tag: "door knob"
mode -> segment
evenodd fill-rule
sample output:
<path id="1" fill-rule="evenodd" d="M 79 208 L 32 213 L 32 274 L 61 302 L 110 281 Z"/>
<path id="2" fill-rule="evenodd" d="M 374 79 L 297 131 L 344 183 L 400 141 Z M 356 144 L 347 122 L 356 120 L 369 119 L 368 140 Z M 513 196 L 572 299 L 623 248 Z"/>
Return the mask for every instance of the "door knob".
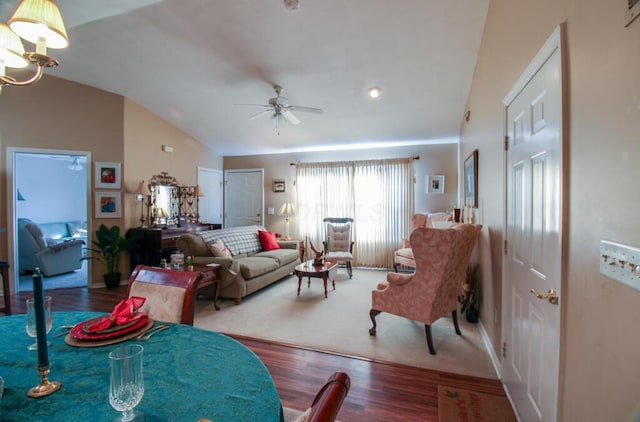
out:
<path id="1" fill-rule="evenodd" d="M 538 299 L 548 300 L 550 304 L 558 304 L 558 297 L 556 292 L 554 289 L 550 289 L 547 293 L 540 293 L 535 290 L 536 289 L 531 289 L 530 292 L 535 295 Z"/>

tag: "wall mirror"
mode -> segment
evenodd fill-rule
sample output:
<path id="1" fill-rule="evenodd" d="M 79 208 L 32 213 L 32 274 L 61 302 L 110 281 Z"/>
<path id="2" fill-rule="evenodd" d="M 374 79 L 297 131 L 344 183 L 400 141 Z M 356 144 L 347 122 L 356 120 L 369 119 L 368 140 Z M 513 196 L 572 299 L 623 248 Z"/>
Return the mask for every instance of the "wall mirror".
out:
<path id="1" fill-rule="evenodd" d="M 156 227 L 167 226 L 173 226 L 177 225 L 180 211 L 180 196 L 178 180 L 175 177 L 169 176 L 167 172 L 162 172 L 158 175 L 154 175 L 151 179 L 150 184 L 151 198 L 150 215 L 152 225 Z"/>
<path id="2" fill-rule="evenodd" d="M 478 208 L 478 150 L 474 150 L 470 156 L 464 161 L 464 205 L 470 205 L 474 208 Z"/>

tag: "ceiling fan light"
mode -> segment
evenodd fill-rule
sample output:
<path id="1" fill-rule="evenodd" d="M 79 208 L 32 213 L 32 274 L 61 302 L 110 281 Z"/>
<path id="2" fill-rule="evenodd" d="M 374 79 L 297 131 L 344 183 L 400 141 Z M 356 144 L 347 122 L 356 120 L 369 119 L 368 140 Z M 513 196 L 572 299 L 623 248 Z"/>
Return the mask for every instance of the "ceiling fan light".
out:
<path id="1" fill-rule="evenodd" d="M 0 61 L 2 61 L 5 66 L 15 68 L 25 68 L 29 63 L 23 57 L 25 50 L 18 36 L 4 23 L 0 23 Z"/>
<path id="2" fill-rule="evenodd" d="M 48 48 L 60 49 L 68 46 L 68 38 L 61 14 L 57 6 L 50 0 L 23 0 L 14 14 L 8 22 L 11 29 L 22 38 L 36 45 L 41 37 L 45 41 L 45 46 Z"/>
<path id="3" fill-rule="evenodd" d="M 371 87 L 369 91 L 369 95 L 370 97 L 375 99 L 379 97 L 380 93 L 380 89 L 377 87 Z"/>

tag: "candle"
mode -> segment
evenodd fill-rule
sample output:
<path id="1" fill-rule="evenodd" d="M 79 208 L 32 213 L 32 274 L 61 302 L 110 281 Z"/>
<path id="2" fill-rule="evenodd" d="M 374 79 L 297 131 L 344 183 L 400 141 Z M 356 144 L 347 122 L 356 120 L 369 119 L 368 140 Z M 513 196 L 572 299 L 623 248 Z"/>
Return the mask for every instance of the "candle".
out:
<path id="1" fill-rule="evenodd" d="M 44 297 L 42 279 L 42 275 L 38 267 L 36 267 L 33 277 L 33 287 L 35 312 L 37 340 L 38 362 L 38 367 L 48 367 L 49 363 L 48 359 L 47 338 L 44 301 Z"/>

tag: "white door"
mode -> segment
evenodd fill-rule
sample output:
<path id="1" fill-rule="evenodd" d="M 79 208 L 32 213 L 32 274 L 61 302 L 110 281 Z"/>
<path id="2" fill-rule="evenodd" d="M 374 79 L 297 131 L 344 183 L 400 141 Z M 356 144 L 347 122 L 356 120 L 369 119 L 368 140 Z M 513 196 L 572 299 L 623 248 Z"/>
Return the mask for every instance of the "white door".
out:
<path id="1" fill-rule="evenodd" d="M 556 421 L 557 408 L 560 338 L 560 309 L 562 288 L 561 271 L 562 253 L 562 73 L 560 43 L 560 31 L 557 30 L 505 100 L 508 147 L 506 163 L 507 186 L 506 191 L 506 241 L 504 265 L 503 337 L 505 341 L 502 366 L 505 384 L 522 421 Z M 560 301 L 536 296 L 532 289 L 544 296 L 554 291 Z"/>
<path id="2" fill-rule="evenodd" d="M 223 224 L 223 202 L 222 179 L 222 171 L 202 167 L 198 167 L 197 172 L 197 182 L 200 189 L 204 196 L 200 197 L 198 201 L 198 207 L 199 221 L 204 223 L 219 224 Z"/>
<path id="3" fill-rule="evenodd" d="M 264 173 L 263 169 L 250 169 L 246 170 L 229 170 L 225 171 L 225 194 L 224 211 L 225 227 L 234 227 L 250 225 L 264 225 L 264 217 L 262 212 L 264 201 Z"/>

